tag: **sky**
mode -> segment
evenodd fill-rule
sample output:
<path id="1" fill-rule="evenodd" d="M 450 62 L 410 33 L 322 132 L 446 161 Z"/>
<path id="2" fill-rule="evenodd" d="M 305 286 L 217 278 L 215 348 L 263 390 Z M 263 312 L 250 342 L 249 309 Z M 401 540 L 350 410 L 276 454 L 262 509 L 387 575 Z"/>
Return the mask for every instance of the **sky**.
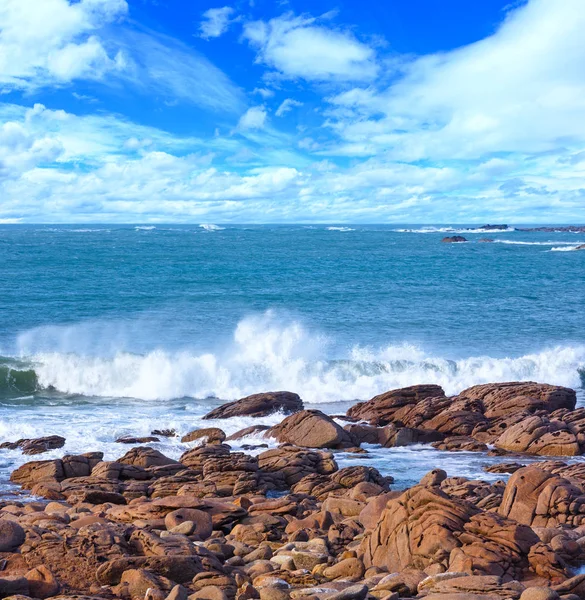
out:
<path id="1" fill-rule="evenodd" d="M 289 223 L 583 223 L 585 206 L 585 4 L 584 0 L 261 0 L 216 1 L 200 0 L 0 0 L 0 223 Z"/>

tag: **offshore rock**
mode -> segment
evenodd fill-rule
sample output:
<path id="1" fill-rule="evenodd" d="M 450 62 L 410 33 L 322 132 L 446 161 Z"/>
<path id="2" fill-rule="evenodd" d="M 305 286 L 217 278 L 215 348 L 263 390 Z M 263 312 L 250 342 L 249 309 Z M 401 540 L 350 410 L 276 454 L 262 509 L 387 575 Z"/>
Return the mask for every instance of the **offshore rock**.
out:
<path id="1" fill-rule="evenodd" d="M 444 237 L 441 241 L 441 242 L 446 243 L 458 243 L 467 242 L 467 240 L 465 237 L 457 235 L 458 236 L 452 236 Z"/>
<path id="2" fill-rule="evenodd" d="M 240 416 L 263 417 L 278 412 L 285 414 L 291 414 L 298 411 L 303 410 L 303 404 L 301 399 L 297 394 L 284 391 L 255 394 L 233 402 L 227 403 L 211 411 L 202 418 L 207 419 L 221 419 Z"/>

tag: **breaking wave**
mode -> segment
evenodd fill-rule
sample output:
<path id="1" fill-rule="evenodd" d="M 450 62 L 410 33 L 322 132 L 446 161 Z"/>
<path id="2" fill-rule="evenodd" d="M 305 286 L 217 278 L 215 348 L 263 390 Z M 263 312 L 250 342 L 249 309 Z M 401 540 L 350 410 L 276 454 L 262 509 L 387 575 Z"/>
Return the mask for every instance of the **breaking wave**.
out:
<path id="1" fill-rule="evenodd" d="M 423 228 L 411 229 L 394 229 L 393 231 L 401 233 L 420 233 L 424 234 L 435 233 L 463 233 L 474 234 L 472 233 L 485 234 L 512 232 L 516 230 L 512 227 L 504 228 L 500 229 L 482 228 L 442 227 L 421 227 Z"/>
<path id="2" fill-rule="evenodd" d="M 329 231 L 337 231 L 344 232 L 355 231 L 355 229 L 349 227 L 339 226 L 332 226 L 325 228 Z"/>
<path id="3" fill-rule="evenodd" d="M 198 226 L 206 231 L 220 231 L 225 229 L 226 228 L 213 224 L 201 224 Z"/>
<path id="4" fill-rule="evenodd" d="M 580 245 L 580 242 L 570 241 L 572 242 L 552 241 L 524 241 L 502 240 L 494 240 L 495 243 L 514 245 L 539 246 L 553 246 L 559 244 L 570 246 Z"/>
<path id="5" fill-rule="evenodd" d="M 571 246 L 563 246 L 555 247 L 551 248 L 551 252 L 561 252 L 578 251 L 580 250 L 582 245 L 578 244 L 579 245 Z"/>
<path id="6" fill-rule="evenodd" d="M 237 326 L 230 341 L 222 351 L 207 352 L 190 349 L 174 350 L 158 349 L 142 354 L 119 352 L 109 355 L 55 351 L 45 351 L 15 359 L 0 359 L 0 396 L 15 396 L 32 393 L 36 390 L 56 390 L 61 393 L 91 396 L 140 398 L 146 400 L 165 400 L 186 397 L 201 399 L 212 397 L 229 400 L 262 391 L 285 389 L 299 393 L 309 403 L 363 400 L 389 389 L 423 383 L 438 383 L 451 395 L 478 383 L 517 380 L 533 380 L 577 388 L 585 386 L 585 345 L 561 346 L 518 357 L 501 358 L 478 356 L 454 360 L 430 354 L 416 346 L 403 344 L 377 348 L 356 346 L 343 353 L 334 351 L 331 340 L 308 329 L 298 322 L 283 323 L 270 313 L 243 319 Z"/>

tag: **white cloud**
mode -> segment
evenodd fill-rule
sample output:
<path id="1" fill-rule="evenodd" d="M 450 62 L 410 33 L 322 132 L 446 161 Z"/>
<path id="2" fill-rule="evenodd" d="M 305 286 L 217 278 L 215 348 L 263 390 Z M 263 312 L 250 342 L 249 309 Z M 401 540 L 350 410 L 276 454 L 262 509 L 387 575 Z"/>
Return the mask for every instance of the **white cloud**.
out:
<path id="1" fill-rule="evenodd" d="M 234 8 L 227 6 L 223 6 L 225 7 L 209 9 L 203 13 L 203 19 L 200 25 L 200 37 L 207 39 L 220 37 L 224 33 L 226 32 L 231 21 L 230 17 L 234 12 Z"/>
<path id="2" fill-rule="evenodd" d="M 266 99 L 274 96 L 274 91 L 271 90 L 266 88 L 255 88 L 252 93 L 261 95 L 264 99 Z"/>
<path id="3" fill-rule="evenodd" d="M 330 111 L 328 124 L 344 141 L 335 150 L 343 155 L 385 153 L 402 160 L 461 158 L 477 158 L 487 153 L 504 152 L 545 152 L 585 142 L 585 72 L 582 67 L 585 62 L 585 11 L 581 0 L 531 0 L 528 4 L 510 12 L 501 27 L 490 37 L 450 52 L 420 57 L 404 67 L 404 75 L 385 90 L 355 88 L 330 98 L 334 108 Z"/>
<path id="4" fill-rule="evenodd" d="M 300 78 L 320 81 L 335 80 L 359 81 L 372 79 L 378 71 L 374 50 L 357 39 L 352 33 L 333 29 L 324 25 L 321 20 L 305 16 L 296 17 L 290 12 L 279 17 L 266 21 L 256 21 L 248 23 L 244 26 L 244 38 L 258 51 L 257 62 L 263 63 L 276 70 L 281 75 L 288 78 Z"/>
<path id="5" fill-rule="evenodd" d="M 218 68 L 205 57 L 183 42 L 165 35 L 144 29 L 139 30 L 126 28 L 117 32 L 115 42 L 124 50 L 124 54 L 130 58 L 132 64 L 124 74 L 125 82 L 130 82 L 146 95 L 150 95 L 154 92 L 173 99 L 203 107 L 217 112 L 238 113 L 244 109 L 244 96 L 242 91 Z"/>
<path id="6" fill-rule="evenodd" d="M 83 0 L 73 3 L 66 0 L 0 0 L 0 85 L 7 89 L 27 89 L 49 84 L 67 82 L 80 77 L 95 79 L 101 79 L 106 72 L 125 68 L 124 59 L 120 53 L 108 51 L 103 41 L 97 34 L 104 26 L 126 15 L 128 8 L 126 0 Z"/>
<path id="7" fill-rule="evenodd" d="M 237 130 L 248 130 L 263 129 L 265 126 L 267 118 L 267 113 L 264 106 L 250 107 L 241 117 L 239 120 Z"/>
<path id="8" fill-rule="evenodd" d="M 303 103 L 294 99 L 286 98 L 280 105 L 274 114 L 278 117 L 281 117 L 292 110 L 296 107 L 300 107 L 303 106 Z"/>

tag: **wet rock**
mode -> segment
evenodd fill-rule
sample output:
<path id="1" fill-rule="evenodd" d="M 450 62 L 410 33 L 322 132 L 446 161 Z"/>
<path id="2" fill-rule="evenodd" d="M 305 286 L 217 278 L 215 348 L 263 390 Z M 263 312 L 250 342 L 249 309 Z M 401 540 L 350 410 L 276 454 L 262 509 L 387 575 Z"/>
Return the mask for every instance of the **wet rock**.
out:
<path id="1" fill-rule="evenodd" d="M 144 444 L 149 443 L 160 442 L 159 438 L 152 436 L 146 437 L 142 437 L 124 436 L 117 439 L 115 443 L 130 444 Z"/>
<path id="2" fill-rule="evenodd" d="M 407 405 L 413 405 L 427 398 L 446 398 L 443 389 L 437 385 L 417 385 L 409 387 L 393 390 L 386 392 L 375 397 L 368 401 L 355 404 L 347 412 L 348 417 L 368 421 L 375 425 L 385 425 L 392 422 L 394 414 L 401 408 Z"/>
<path id="3" fill-rule="evenodd" d="M 315 448 L 337 448 L 354 446 L 354 444 L 349 434 L 328 416 L 317 410 L 303 410 L 286 418 L 278 425 L 271 428 L 266 432 L 265 436 L 275 438 L 281 443 L 290 443 L 300 447 Z"/>
<path id="4" fill-rule="evenodd" d="M 260 417 L 267 416 L 276 412 L 281 412 L 284 414 L 291 414 L 298 411 L 303 410 L 303 404 L 301 398 L 296 394 L 284 391 L 255 394 L 241 399 L 234 402 L 227 403 L 211 411 L 202 418 L 207 419 L 221 419 L 241 416 Z"/>
<path id="5" fill-rule="evenodd" d="M 212 444 L 217 443 L 222 443 L 226 438 L 226 434 L 219 428 L 212 427 L 210 428 L 198 429 L 190 432 L 181 438 L 181 443 L 186 443 L 196 441 Z"/>
<path id="6" fill-rule="evenodd" d="M 19 445 L 24 455 L 34 455 L 43 453 L 55 449 L 61 448 L 65 445 L 66 439 L 57 435 L 33 439 L 28 439 L 20 441 Z"/>
<path id="7" fill-rule="evenodd" d="M 467 242 L 466 238 L 462 236 L 457 235 L 455 236 L 450 236 L 444 237 L 441 241 L 441 242 L 446 243 L 458 243 Z"/>
<path id="8" fill-rule="evenodd" d="M 153 436 L 157 436 L 170 438 L 173 437 L 177 437 L 177 434 L 175 429 L 166 429 L 158 430 L 160 429 L 156 429 L 151 432 L 152 437 Z"/>
<path id="9" fill-rule="evenodd" d="M 483 470 L 490 473 L 513 473 L 520 469 L 524 467 L 524 465 L 520 463 L 514 462 L 505 462 L 491 465 L 487 465 L 483 467 Z"/>
<path id="10" fill-rule="evenodd" d="M 4 519 L 0 519 L 0 552 L 12 552 L 18 549 L 25 541 L 25 533 L 23 528 L 15 521 Z"/>
<path id="11" fill-rule="evenodd" d="M 397 427 L 394 423 L 384 427 L 379 430 L 379 443 L 386 448 L 407 446 L 417 444 L 427 444 L 441 440 L 445 437 L 442 433 L 435 431 L 405 427 Z"/>
<path id="12" fill-rule="evenodd" d="M 226 438 L 226 441 L 232 441 L 239 440 L 245 437 L 249 436 L 253 436 L 267 431 L 270 427 L 266 425 L 254 425 L 238 431 L 231 435 Z"/>
<path id="13" fill-rule="evenodd" d="M 457 451 L 480 452 L 486 452 L 488 449 L 487 445 L 469 436 L 450 436 L 441 441 L 432 443 L 432 446 L 437 449 L 445 451 L 457 452 Z"/>

